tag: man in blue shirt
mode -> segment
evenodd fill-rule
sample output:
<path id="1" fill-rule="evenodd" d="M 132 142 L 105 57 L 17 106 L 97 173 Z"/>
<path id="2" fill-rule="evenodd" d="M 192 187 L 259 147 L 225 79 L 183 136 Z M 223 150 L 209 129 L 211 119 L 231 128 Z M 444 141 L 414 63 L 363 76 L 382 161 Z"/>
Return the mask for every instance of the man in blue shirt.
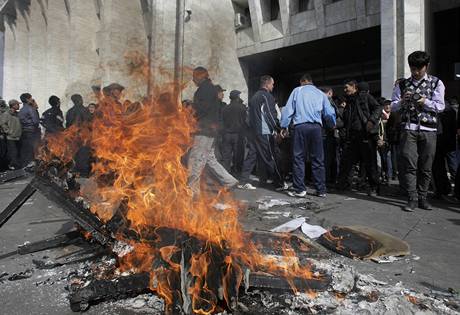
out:
<path id="1" fill-rule="evenodd" d="M 285 107 L 283 108 L 281 118 L 282 135 L 287 137 L 287 129 L 292 121 L 294 130 L 293 143 L 293 185 L 294 191 L 288 193 L 292 196 L 301 197 L 306 197 L 306 188 L 304 180 L 305 176 L 305 166 L 306 154 L 310 155 L 312 167 L 312 173 L 317 196 L 326 197 L 324 155 L 322 137 L 322 130 L 323 120 L 327 127 L 331 128 L 335 126 L 336 118 L 334 109 L 331 105 L 326 95 L 320 90 L 314 86 L 310 74 L 304 74 L 300 80 L 301 85 L 293 90 Z"/>

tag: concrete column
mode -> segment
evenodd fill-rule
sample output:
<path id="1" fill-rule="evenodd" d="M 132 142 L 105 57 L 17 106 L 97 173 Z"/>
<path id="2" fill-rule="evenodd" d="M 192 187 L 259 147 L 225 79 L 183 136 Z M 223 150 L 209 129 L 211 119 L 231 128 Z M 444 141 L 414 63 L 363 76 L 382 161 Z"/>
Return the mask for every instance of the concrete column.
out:
<path id="1" fill-rule="evenodd" d="M 425 0 L 405 0 L 403 6 L 404 32 L 404 62 L 405 60 L 404 73 L 405 77 L 408 77 L 410 74 L 410 70 L 408 65 L 406 61 L 409 54 L 414 51 L 419 50 L 426 50 L 425 41 Z"/>
<path id="2" fill-rule="evenodd" d="M 407 0 L 403 2 L 398 0 L 381 0 L 381 90 L 384 97 L 390 97 L 396 78 L 410 77 L 410 70 L 407 61 L 407 56 L 415 50 L 426 50 L 425 35 L 425 0 Z"/>
<path id="3" fill-rule="evenodd" d="M 282 27 L 282 31 L 284 35 L 289 35 L 290 31 L 289 29 L 291 13 L 290 10 L 290 0 L 279 0 L 280 12 Z"/>
<path id="4" fill-rule="evenodd" d="M 250 0 L 248 1 L 250 13 L 253 32 L 254 38 L 254 42 L 261 42 L 261 26 L 263 22 L 262 11 L 261 5 L 260 4 L 260 0 Z"/>
<path id="5" fill-rule="evenodd" d="M 380 8 L 381 16 L 381 92 L 383 97 L 390 98 L 393 89 L 394 83 L 397 78 L 398 61 L 397 54 L 398 49 L 397 44 L 397 0 L 381 0 L 381 10 Z"/>
<path id="6" fill-rule="evenodd" d="M 321 38 L 326 36 L 325 19 L 324 5 L 324 1 L 322 0 L 315 0 L 314 3 L 317 26 L 318 37 Z"/>

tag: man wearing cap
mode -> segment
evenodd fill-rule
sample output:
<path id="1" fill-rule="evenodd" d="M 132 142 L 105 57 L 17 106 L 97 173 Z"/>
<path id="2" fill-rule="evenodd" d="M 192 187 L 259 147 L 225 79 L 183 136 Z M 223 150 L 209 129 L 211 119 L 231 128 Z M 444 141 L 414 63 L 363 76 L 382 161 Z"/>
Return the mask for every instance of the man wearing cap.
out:
<path id="1" fill-rule="evenodd" d="M 244 137 L 243 132 L 246 125 L 246 107 L 240 97 L 241 92 L 237 90 L 232 90 L 230 93 L 230 104 L 224 107 L 222 114 L 223 128 L 223 141 L 222 145 L 223 165 L 227 170 L 233 174 L 240 174 L 244 157 Z"/>
<path id="2" fill-rule="evenodd" d="M 18 113 L 20 105 L 19 101 L 13 99 L 9 101 L 9 110 L 0 115 L 0 134 L 4 134 L 6 136 L 7 144 L 7 157 L 9 161 L 9 169 L 17 169 L 21 167 L 21 163 L 19 153 L 20 137 L 21 139 L 22 129 L 20 121 L 18 117 Z"/>
<path id="3" fill-rule="evenodd" d="M 219 127 L 219 106 L 218 92 L 210 79 L 207 69 L 203 67 L 196 67 L 193 72 L 193 81 L 198 88 L 194 95 L 192 107 L 195 112 L 195 116 L 197 120 L 197 130 L 194 137 L 193 145 L 190 152 L 188 164 L 188 184 L 191 189 L 194 198 L 198 197 L 200 190 L 200 181 L 201 175 L 205 167 L 213 174 L 222 185 L 229 188 L 235 186 L 238 182 L 235 178 L 228 173 L 225 169 L 217 160 L 215 154 L 215 140 Z"/>
<path id="4" fill-rule="evenodd" d="M 48 99 L 51 108 L 45 111 L 42 116 L 41 121 L 42 126 L 45 128 L 46 134 L 52 134 L 57 133 L 65 129 L 63 125 L 64 121 L 63 114 L 60 108 L 60 100 L 57 96 L 53 95 Z"/>
<path id="5" fill-rule="evenodd" d="M 122 93 L 125 88 L 125 87 L 117 83 L 113 83 L 107 86 L 103 89 L 103 93 L 107 96 L 111 97 L 115 102 L 120 104 L 121 106 L 121 101 L 120 101 L 122 94 Z"/>

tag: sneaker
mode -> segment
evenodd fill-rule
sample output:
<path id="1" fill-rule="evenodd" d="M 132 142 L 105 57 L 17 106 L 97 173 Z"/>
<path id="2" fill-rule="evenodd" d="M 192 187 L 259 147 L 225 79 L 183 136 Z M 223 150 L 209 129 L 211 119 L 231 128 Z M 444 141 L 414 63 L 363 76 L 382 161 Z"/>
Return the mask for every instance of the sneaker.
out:
<path id="1" fill-rule="evenodd" d="M 288 190 L 289 187 L 287 183 L 285 182 L 283 182 L 283 184 L 276 188 L 274 189 L 277 191 L 283 191 Z"/>
<path id="2" fill-rule="evenodd" d="M 404 208 L 404 211 L 409 212 L 414 212 L 416 208 L 417 204 L 416 205 L 416 200 L 410 199 L 409 200 L 407 204 Z"/>
<path id="3" fill-rule="evenodd" d="M 256 187 L 249 183 L 245 183 L 247 184 L 241 185 L 236 186 L 240 189 L 247 190 L 256 190 Z"/>
<path id="4" fill-rule="evenodd" d="M 298 193 L 294 191 L 288 191 L 287 194 L 292 197 L 298 197 L 303 198 L 307 196 L 307 192 L 305 191 L 298 192 Z"/>
<path id="5" fill-rule="evenodd" d="M 432 206 L 430 205 L 426 199 L 427 198 L 420 198 L 418 201 L 418 207 L 421 209 L 430 211 L 431 209 L 432 211 Z"/>
<path id="6" fill-rule="evenodd" d="M 326 193 L 322 193 L 316 192 L 315 196 L 316 195 L 318 197 L 322 198 L 326 198 L 327 197 Z"/>

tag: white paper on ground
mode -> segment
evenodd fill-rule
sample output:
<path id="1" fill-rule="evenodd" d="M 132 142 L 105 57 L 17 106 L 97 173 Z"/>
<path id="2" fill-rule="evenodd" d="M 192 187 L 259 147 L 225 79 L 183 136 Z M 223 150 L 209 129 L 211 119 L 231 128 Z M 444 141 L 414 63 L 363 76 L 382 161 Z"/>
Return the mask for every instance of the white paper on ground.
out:
<path id="1" fill-rule="evenodd" d="M 304 222 L 305 224 L 306 217 L 301 217 L 287 222 L 279 226 L 272 229 L 271 232 L 283 233 L 290 232 L 291 232 L 299 228 Z"/>
<path id="2" fill-rule="evenodd" d="M 259 200 L 256 202 L 260 204 L 259 205 L 258 208 L 262 210 L 267 210 L 275 206 L 289 205 L 290 204 L 289 202 L 285 200 L 275 199 L 261 199 L 263 200 Z"/>
<path id="3" fill-rule="evenodd" d="M 301 225 L 301 229 L 304 234 L 310 238 L 314 239 L 319 237 L 325 233 L 327 232 L 327 230 L 320 226 L 316 225 L 311 225 L 305 222 Z"/>

